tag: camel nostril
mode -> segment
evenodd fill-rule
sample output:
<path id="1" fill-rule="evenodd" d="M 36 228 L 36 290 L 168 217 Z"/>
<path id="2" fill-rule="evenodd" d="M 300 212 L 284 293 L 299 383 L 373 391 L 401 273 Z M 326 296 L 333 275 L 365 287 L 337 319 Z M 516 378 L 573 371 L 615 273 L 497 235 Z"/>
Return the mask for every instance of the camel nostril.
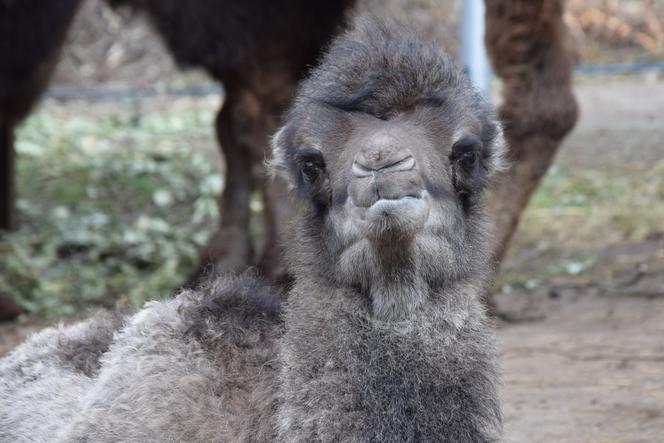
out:
<path id="1" fill-rule="evenodd" d="M 371 176 L 375 171 L 370 168 L 367 167 L 356 161 L 354 161 L 352 167 L 352 169 L 353 175 L 359 178 Z"/>
<path id="2" fill-rule="evenodd" d="M 409 155 L 403 159 L 381 168 L 381 170 L 388 171 L 394 171 L 392 172 L 401 171 L 406 171 L 411 170 L 416 166 L 416 162 L 413 156 Z"/>
<path id="3" fill-rule="evenodd" d="M 377 172 L 396 172 L 412 170 L 416 165 L 416 161 L 412 155 L 408 155 L 405 157 L 396 161 L 382 161 L 371 163 L 372 162 L 354 160 L 352 167 L 353 175 L 357 177 L 367 177 L 372 175 Z"/>

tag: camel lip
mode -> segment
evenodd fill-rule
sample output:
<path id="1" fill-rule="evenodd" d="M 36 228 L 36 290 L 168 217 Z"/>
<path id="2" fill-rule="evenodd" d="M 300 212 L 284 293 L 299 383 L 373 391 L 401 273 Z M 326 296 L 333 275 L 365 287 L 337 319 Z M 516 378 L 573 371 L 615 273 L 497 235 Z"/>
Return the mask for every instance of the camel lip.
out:
<path id="1" fill-rule="evenodd" d="M 380 199 L 368 207 L 357 206 L 350 202 L 351 213 L 355 225 L 368 237 L 376 239 L 391 237 L 395 234 L 404 235 L 413 235 L 423 229 L 429 217 L 430 207 L 426 192 L 422 192 L 420 196 L 404 196 L 397 199 Z"/>
<path id="2" fill-rule="evenodd" d="M 365 216 L 368 223 L 377 223 L 399 229 L 404 228 L 419 230 L 424 224 L 429 214 L 429 204 L 425 199 L 417 197 L 403 197 L 395 200 L 380 199 L 367 209 Z"/>
<path id="3" fill-rule="evenodd" d="M 426 204 L 421 196 L 412 196 L 408 195 L 395 199 L 390 199 L 382 198 L 373 203 L 372 205 L 366 208 L 369 213 L 382 213 L 385 215 L 389 215 L 388 211 L 413 205 Z"/>
<path id="4" fill-rule="evenodd" d="M 350 206 L 357 210 L 364 211 L 369 211 L 391 206 L 396 207 L 403 204 L 411 204 L 416 201 L 423 201 L 427 199 L 428 195 L 426 191 L 422 190 L 416 194 L 414 193 L 410 194 L 406 194 L 397 198 L 390 198 L 382 197 L 377 200 L 368 206 L 357 204 L 351 196 L 349 200 Z"/>

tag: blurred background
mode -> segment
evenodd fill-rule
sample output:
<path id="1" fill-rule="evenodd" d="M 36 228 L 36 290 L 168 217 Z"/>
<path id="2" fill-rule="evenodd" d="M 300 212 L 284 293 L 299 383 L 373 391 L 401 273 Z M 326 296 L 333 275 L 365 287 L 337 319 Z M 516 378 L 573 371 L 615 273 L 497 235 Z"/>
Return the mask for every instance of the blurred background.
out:
<path id="1" fill-rule="evenodd" d="M 664 0 L 568 0 L 566 20 L 579 53 L 574 83 L 582 114 L 576 128 L 564 144 L 525 213 L 495 286 L 505 381 L 506 428 L 509 441 L 662 441 L 664 418 Z M 198 250 L 216 226 L 218 196 L 224 184 L 224 171 L 212 125 L 224 92 L 201 71 L 178 71 L 160 40 L 141 17 L 126 11 L 112 11 L 101 0 L 87 0 L 76 18 L 51 85 L 41 103 L 19 129 L 16 141 L 19 230 L 0 234 L 0 291 L 15 299 L 27 312 L 18 321 L 0 326 L 0 355 L 13 347 L 29 333 L 58 318 L 68 322 L 100 307 L 140 306 L 145 300 L 169 296 L 196 263 Z M 458 52 L 461 2 L 434 0 L 364 0 L 362 7 L 387 16 L 398 16 L 410 20 L 454 55 Z M 491 93 L 498 104 L 500 86 L 494 79 Z M 251 210 L 261 213 L 261 198 L 255 197 Z M 253 234 L 260 235 L 261 225 L 255 225 Z"/>

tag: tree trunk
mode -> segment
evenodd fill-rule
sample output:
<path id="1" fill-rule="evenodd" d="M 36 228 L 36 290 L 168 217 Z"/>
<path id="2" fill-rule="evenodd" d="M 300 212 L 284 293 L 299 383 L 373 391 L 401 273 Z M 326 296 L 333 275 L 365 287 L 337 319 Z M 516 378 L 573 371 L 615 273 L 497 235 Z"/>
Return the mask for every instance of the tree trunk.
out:
<path id="1" fill-rule="evenodd" d="M 500 111 L 509 148 L 510 169 L 498 178 L 490 203 L 490 212 L 496 225 L 495 238 L 492 251 L 498 264 L 504 258 L 510 241 L 530 197 L 551 164 L 563 138 L 570 132 L 576 122 L 578 111 L 571 85 L 571 71 L 574 55 L 563 20 L 564 0 L 486 0 L 486 44 L 494 70 L 503 82 L 503 102 Z"/>

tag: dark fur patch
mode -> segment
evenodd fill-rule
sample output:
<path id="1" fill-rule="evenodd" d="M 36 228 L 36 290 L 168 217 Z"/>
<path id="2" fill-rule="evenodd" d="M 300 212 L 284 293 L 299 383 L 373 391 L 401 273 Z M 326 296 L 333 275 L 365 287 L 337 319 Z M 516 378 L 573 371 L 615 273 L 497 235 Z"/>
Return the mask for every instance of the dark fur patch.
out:
<path id="1" fill-rule="evenodd" d="M 70 365 L 73 369 L 82 373 L 89 377 L 95 376 L 100 367 L 100 359 L 102 355 L 108 351 L 113 339 L 114 334 L 123 326 L 126 314 L 120 311 L 113 312 L 101 312 L 91 319 L 91 322 L 86 332 L 81 338 L 76 340 L 63 337 L 58 343 L 57 351 L 61 359 L 66 365 Z"/>
<path id="2" fill-rule="evenodd" d="M 243 348 L 257 346 L 256 336 L 269 331 L 276 325 L 281 323 L 281 292 L 268 284 L 253 271 L 248 271 L 238 276 L 222 276 L 201 291 L 205 294 L 201 299 L 183 305 L 180 311 L 185 322 L 188 326 L 186 333 L 214 352 L 229 344 Z"/>
<path id="3" fill-rule="evenodd" d="M 281 313 L 281 299 L 279 291 L 268 284 L 254 272 L 248 271 L 237 277 L 231 278 L 225 277 L 218 280 L 208 289 L 208 293 L 202 301 L 201 306 L 211 315 L 217 318 L 230 317 L 240 319 L 244 322 L 250 322 L 257 318 L 263 318 L 273 321 L 279 320 Z"/>
<path id="4" fill-rule="evenodd" d="M 10 128 L 26 116 L 44 88 L 56 61 L 59 50 L 65 39 L 68 28 L 76 12 L 81 0 L 62 0 L 45 2 L 40 0 L 2 0 L 0 4 L 0 67 L 0 126 L 8 121 Z"/>

